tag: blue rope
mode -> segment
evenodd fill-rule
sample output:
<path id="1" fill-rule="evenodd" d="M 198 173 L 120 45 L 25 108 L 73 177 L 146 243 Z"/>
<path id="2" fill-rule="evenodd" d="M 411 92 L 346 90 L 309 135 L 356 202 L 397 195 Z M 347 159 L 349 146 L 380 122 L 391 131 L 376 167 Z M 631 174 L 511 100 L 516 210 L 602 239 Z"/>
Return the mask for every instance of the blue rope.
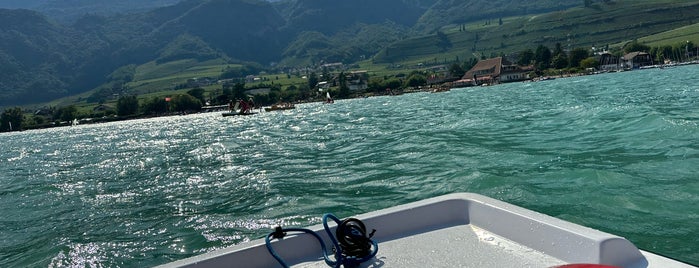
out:
<path id="1" fill-rule="evenodd" d="M 277 229 L 283 232 L 299 232 L 306 233 L 313 235 L 320 243 L 324 258 L 325 262 L 330 266 L 334 266 L 335 262 L 332 261 L 327 254 L 327 249 L 325 244 L 322 239 L 318 234 L 311 230 L 303 228 L 286 228 L 282 229 Z M 278 232 L 273 232 L 265 237 L 266 246 L 271 255 L 285 268 L 290 267 L 286 263 L 276 252 L 271 245 L 270 237 L 274 237 Z M 286 233 L 282 233 L 284 234 L 282 236 L 286 235 Z"/>
<path id="2" fill-rule="evenodd" d="M 353 228 L 349 227 L 348 238 L 361 238 L 370 241 L 374 249 L 367 255 L 363 257 L 349 256 L 343 252 L 343 248 L 340 244 L 335 236 L 331 232 L 327 222 L 329 217 L 338 225 L 337 228 L 345 228 L 347 220 L 342 222 L 332 214 L 328 213 L 323 216 L 323 225 L 326 232 L 332 241 L 335 254 L 335 261 L 331 260 L 328 255 L 326 246 L 320 235 L 311 230 L 303 228 L 285 228 L 277 227 L 275 231 L 266 236 L 265 240 L 267 249 L 274 258 L 285 268 L 290 267 L 286 263 L 276 252 L 271 245 L 271 238 L 282 239 L 286 234 L 285 232 L 299 232 L 311 234 L 319 241 L 323 254 L 324 261 L 328 266 L 338 268 L 342 266 L 349 267 L 356 266 L 361 263 L 369 260 L 375 257 L 378 252 L 378 245 L 375 241 L 365 237 L 365 234 L 358 231 Z M 358 222 L 360 222 L 357 219 L 351 219 Z M 343 229 L 344 233 L 348 231 Z"/>

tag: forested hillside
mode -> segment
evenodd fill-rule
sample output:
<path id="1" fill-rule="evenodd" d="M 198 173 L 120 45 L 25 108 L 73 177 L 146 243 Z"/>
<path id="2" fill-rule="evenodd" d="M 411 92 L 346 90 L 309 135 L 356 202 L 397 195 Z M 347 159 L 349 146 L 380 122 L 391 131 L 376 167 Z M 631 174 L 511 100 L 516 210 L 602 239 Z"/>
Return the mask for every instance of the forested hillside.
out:
<path id="1" fill-rule="evenodd" d="M 466 23 L 477 20 L 490 19 L 497 19 L 505 17 L 533 14 L 538 14 L 564 10 L 571 7 L 583 5 L 583 1 L 579 0 L 549 0 L 527 1 L 497 0 L 439 0 L 421 17 L 416 28 L 424 31 L 431 32 L 445 25 L 451 24 Z"/>
<path id="2" fill-rule="evenodd" d="M 51 22 L 38 13 L 27 10 L 8 10 L 0 9 L 0 74 L 0 105 L 11 103 L 24 103 L 34 101 L 33 95 L 43 100 L 64 96 L 71 93 L 70 88 L 76 81 L 75 73 L 85 61 L 89 61 L 93 54 L 90 51 L 99 47 L 93 46 L 76 31 L 72 29 Z"/>
<path id="3" fill-rule="evenodd" d="M 16 9 L 17 8 L 29 9 L 39 11 L 48 16 L 59 21 L 67 22 L 71 22 L 86 14 L 93 14 L 110 15 L 114 14 L 140 12 L 150 10 L 155 8 L 173 5 L 181 0 L 121 0 L 117 1 L 111 0 L 2 0 L 0 3 L 0 8 Z"/>
<path id="4" fill-rule="evenodd" d="M 0 106 L 45 101 L 57 97 L 86 91 L 106 82 L 109 74 L 121 66 L 132 64 L 140 64 L 153 60 L 165 61 L 189 58 L 204 60 L 214 58 L 221 58 L 267 62 L 278 59 L 285 42 L 277 39 L 284 37 L 276 31 L 285 24 L 268 2 L 236 0 L 213 0 L 209 1 L 189 0 L 177 5 L 158 9 L 145 13 L 109 17 L 90 15 L 83 17 L 70 26 L 55 23 L 37 12 L 25 10 L 0 10 L 0 67 L 7 73 L 0 78 Z"/>
<path id="5" fill-rule="evenodd" d="M 369 24 L 379 24 L 389 21 L 405 27 L 412 27 L 426 10 L 426 9 L 404 0 L 384 0 L 380 1 L 372 0 L 336 1 L 319 0 L 297 0 L 291 7 L 288 16 L 288 23 L 286 28 L 292 31 L 317 31 L 327 35 L 336 33 L 337 31 L 353 26 L 358 23 Z"/>
<path id="6" fill-rule="evenodd" d="M 30 9 L 40 5 L 41 4 L 46 2 L 49 0 L 2 0 L 4 1 L 0 1 L 0 8 L 4 8 L 11 9 L 21 8 Z"/>
<path id="7" fill-rule="evenodd" d="M 633 1 L 629 0 L 540 0 L 523 2 L 514 0 L 363 0 L 341 1 L 313 0 L 183 0 L 119 1 L 97 0 L 37 0 L 33 1 L 5 1 L 5 7 L 33 7 L 42 11 L 0 9 L 0 97 L 0 106 L 36 103 L 100 88 L 92 102 L 103 96 L 128 93 L 124 86 L 133 75 L 127 71 L 146 63 L 164 64 L 184 59 L 199 62 L 214 60 L 230 65 L 243 66 L 243 70 L 313 66 L 331 62 L 350 63 L 370 58 L 377 63 L 396 63 L 426 59 L 455 60 L 496 53 L 516 52 L 528 46 L 565 42 L 569 45 L 602 45 L 627 41 L 689 25 L 698 22 L 697 2 L 686 0 Z M 47 12 L 49 7 L 82 15 L 65 22 L 57 12 Z M 120 13 L 104 13 L 99 10 L 113 10 Z"/>

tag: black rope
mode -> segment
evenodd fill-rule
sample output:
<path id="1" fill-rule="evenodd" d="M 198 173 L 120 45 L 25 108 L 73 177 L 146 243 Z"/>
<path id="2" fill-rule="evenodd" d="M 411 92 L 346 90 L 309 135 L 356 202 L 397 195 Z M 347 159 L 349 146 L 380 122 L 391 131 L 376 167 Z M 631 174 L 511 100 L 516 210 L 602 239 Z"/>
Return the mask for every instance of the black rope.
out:
<path id="1" fill-rule="evenodd" d="M 375 241 L 371 240 L 376 230 L 367 235 L 364 223 L 355 218 L 349 218 L 340 222 L 338 218 L 331 214 L 325 214 L 323 217 L 323 225 L 326 232 L 333 243 L 333 252 L 335 256 L 335 261 L 331 260 L 328 255 L 325 244 L 320 236 L 311 230 L 302 228 L 283 228 L 279 226 L 265 238 L 267 248 L 271 255 L 284 267 L 289 267 L 280 256 L 276 253 L 271 244 L 271 239 L 282 239 L 288 234 L 285 232 L 304 232 L 312 235 L 319 241 L 325 262 L 332 267 L 339 267 L 344 265 L 346 267 L 354 267 L 374 257 L 378 251 L 378 245 Z M 327 219 L 332 219 L 337 224 L 336 235 L 333 236 L 327 224 Z"/>
<path id="2" fill-rule="evenodd" d="M 348 218 L 343 220 L 341 224 L 337 226 L 336 232 L 336 236 L 342 250 L 341 252 L 347 257 L 361 258 L 370 255 L 372 243 L 371 238 L 376 230 L 372 230 L 371 234 L 367 236 L 366 228 L 363 222 L 355 218 Z"/>

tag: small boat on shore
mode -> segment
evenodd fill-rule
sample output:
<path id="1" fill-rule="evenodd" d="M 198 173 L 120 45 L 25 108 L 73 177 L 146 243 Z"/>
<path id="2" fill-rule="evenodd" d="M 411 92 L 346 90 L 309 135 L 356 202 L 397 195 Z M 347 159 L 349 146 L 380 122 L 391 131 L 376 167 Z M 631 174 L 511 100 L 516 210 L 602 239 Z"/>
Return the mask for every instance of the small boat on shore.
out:
<path id="1" fill-rule="evenodd" d="M 286 110 L 295 109 L 295 105 L 294 104 L 286 103 L 284 104 L 276 104 L 265 108 L 265 111 L 269 112 L 272 111 Z"/>
<path id="2" fill-rule="evenodd" d="M 236 111 L 230 111 L 228 112 L 223 112 L 222 115 L 223 117 L 234 116 L 242 116 L 258 114 L 254 112 L 243 113 Z"/>
<path id="3" fill-rule="evenodd" d="M 432 88 L 430 92 L 433 93 L 445 92 L 450 91 L 451 87 L 448 85 L 440 85 L 440 86 L 433 88 Z"/>
<path id="4" fill-rule="evenodd" d="M 481 195 L 469 193 L 456 193 L 428 199 L 355 216 L 342 222 L 360 219 L 363 223 L 351 223 L 368 230 L 375 229 L 368 238 L 374 243 L 370 255 L 357 267 L 627 267 L 631 268 L 652 267 L 694 267 L 687 264 L 649 252 L 641 250 L 624 238 L 562 220 Z M 218 250 L 160 266 L 162 268 L 185 267 L 197 268 L 220 267 L 279 267 L 282 262 L 292 267 L 340 267 L 339 261 L 328 260 L 325 244 L 336 245 L 339 238 L 332 237 L 340 224 L 328 227 L 323 216 L 323 224 L 304 229 L 308 234 L 288 235 L 280 229 L 261 239 Z M 270 242 L 270 237 L 278 239 Z"/>

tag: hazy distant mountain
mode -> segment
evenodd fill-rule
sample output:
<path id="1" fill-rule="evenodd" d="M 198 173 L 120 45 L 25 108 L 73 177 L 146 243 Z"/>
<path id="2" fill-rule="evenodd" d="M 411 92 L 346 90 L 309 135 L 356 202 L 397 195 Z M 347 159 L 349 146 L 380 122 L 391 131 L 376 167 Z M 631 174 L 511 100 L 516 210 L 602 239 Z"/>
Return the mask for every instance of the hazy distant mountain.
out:
<path id="1" fill-rule="evenodd" d="M 521 13 L 522 4 L 516 0 L 490 0 L 499 7 L 471 13 L 472 5 L 483 4 L 481 0 L 363 0 L 341 1 L 315 0 L 184 0 L 47 0 L 21 1 L 4 1 L 4 6 L 33 5 L 45 15 L 25 10 L 1 10 L 0 15 L 0 90 L 0 106 L 43 101 L 62 96 L 84 92 L 107 82 L 110 73 L 122 66 L 153 61 L 162 62 L 191 58 L 201 60 L 220 58 L 235 62 L 257 62 L 264 65 L 277 61 L 288 65 L 336 61 L 350 62 L 371 56 L 392 43 L 408 37 L 416 25 L 427 25 L 423 28 L 436 27 L 443 23 L 467 20 L 477 14 L 506 15 L 508 11 Z M 540 0 L 529 3 L 531 7 L 556 8 L 573 0 Z M 51 22 L 46 16 L 73 22 L 63 25 Z"/>
<path id="2" fill-rule="evenodd" d="M 146 11 L 161 7 L 169 6 L 175 4 L 181 0 L 92 0 L 49 0 L 36 8 L 36 9 L 49 16 L 64 21 L 72 21 L 86 14 L 93 14 L 110 15 L 122 13 L 130 13 Z"/>
<path id="3" fill-rule="evenodd" d="M 0 8 L 14 9 L 21 8 L 27 9 L 31 9 L 49 0 L 3 0 L 1 1 L 0 2 Z"/>
<path id="4" fill-rule="evenodd" d="M 70 93 L 69 89 L 75 80 L 74 72 L 82 61 L 88 60 L 92 47 L 74 30 L 51 22 L 42 15 L 34 11 L 20 9 L 14 10 L 0 9 L 0 74 L 0 105 L 10 103 L 23 103 L 33 101 L 32 96 L 47 99 L 63 96 Z"/>
<path id="5" fill-rule="evenodd" d="M 426 10 L 408 1 L 400 0 L 364 0 L 342 1 L 314 0 L 296 0 L 290 9 L 291 12 L 287 15 L 288 23 L 288 28 L 306 31 L 310 30 L 317 31 L 327 34 L 332 34 L 340 29 L 353 26 L 358 23 L 373 24 L 382 23 L 390 21 L 403 26 L 412 27 Z"/>
<path id="6" fill-rule="evenodd" d="M 517 0 L 217 0 L 1 0 L 0 7 L 32 7 L 38 11 L 0 9 L 0 106 L 45 101 L 53 98 L 84 92 L 106 83 L 111 73 L 123 66 L 141 64 L 152 61 L 165 62 L 180 59 L 193 59 L 204 60 L 218 58 L 234 63 L 254 62 L 266 66 L 273 62 L 287 65 L 312 64 L 337 61 L 348 62 L 371 57 L 395 42 L 430 33 L 445 26 L 472 21 L 564 9 L 573 6 L 583 6 L 583 0 L 540 0 L 524 2 Z M 71 23 L 56 23 L 55 17 L 70 18 Z"/>
<path id="7" fill-rule="evenodd" d="M 86 14 L 94 14 L 109 15 L 121 13 L 130 13 L 151 10 L 155 8 L 173 5 L 181 0 L 0 0 L 0 8 L 16 9 L 18 8 L 29 9 L 39 11 L 57 20 L 70 22 Z"/>
<path id="8" fill-rule="evenodd" d="M 262 62 L 266 63 L 278 59 L 284 45 L 277 30 L 286 23 L 268 2 L 249 0 L 188 0 L 175 5 L 157 9 L 144 13 L 108 17 L 97 15 L 83 16 L 70 26 L 54 23 L 36 11 L 0 9 L 0 73 L 0 106 L 44 101 L 89 90 L 103 83 L 109 74 L 121 66 L 129 64 L 140 64 L 154 60 L 166 61 L 184 58 L 208 59 L 217 57 Z"/>

